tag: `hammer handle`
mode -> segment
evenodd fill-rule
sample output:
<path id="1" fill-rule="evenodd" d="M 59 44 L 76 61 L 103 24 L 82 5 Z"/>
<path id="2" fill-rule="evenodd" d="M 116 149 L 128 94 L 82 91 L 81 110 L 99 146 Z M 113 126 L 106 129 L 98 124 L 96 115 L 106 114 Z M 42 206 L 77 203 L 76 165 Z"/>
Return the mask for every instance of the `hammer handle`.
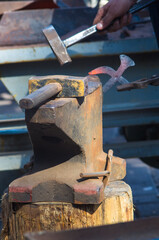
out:
<path id="1" fill-rule="evenodd" d="M 20 107 L 24 109 L 31 109 L 41 104 L 46 101 L 50 98 L 54 96 L 62 90 L 62 86 L 58 83 L 52 83 L 48 84 L 35 91 L 24 98 L 22 98 L 19 102 Z"/>

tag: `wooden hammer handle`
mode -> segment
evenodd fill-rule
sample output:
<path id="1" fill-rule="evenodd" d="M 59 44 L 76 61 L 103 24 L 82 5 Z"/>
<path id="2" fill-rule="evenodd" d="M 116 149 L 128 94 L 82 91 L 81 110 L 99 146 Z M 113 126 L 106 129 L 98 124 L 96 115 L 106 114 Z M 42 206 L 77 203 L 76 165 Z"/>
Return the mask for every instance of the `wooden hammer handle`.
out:
<path id="1" fill-rule="evenodd" d="M 37 106 L 46 101 L 50 98 L 54 96 L 62 90 L 62 86 L 58 83 L 52 83 L 48 84 L 35 91 L 24 98 L 22 98 L 19 102 L 20 107 L 24 109 L 31 109 Z"/>

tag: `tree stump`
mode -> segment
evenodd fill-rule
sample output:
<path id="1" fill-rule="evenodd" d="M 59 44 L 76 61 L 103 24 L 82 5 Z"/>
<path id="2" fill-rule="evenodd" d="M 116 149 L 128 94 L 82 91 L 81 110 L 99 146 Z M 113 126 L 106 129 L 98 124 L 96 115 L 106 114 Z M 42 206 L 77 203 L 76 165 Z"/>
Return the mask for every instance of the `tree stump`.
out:
<path id="1" fill-rule="evenodd" d="M 25 232 L 29 232 L 47 230 L 51 230 L 55 231 L 64 230 L 74 229 L 86 227 L 90 227 L 115 223 L 131 221 L 133 220 L 133 208 L 132 195 L 131 188 L 127 184 L 122 181 L 115 182 L 111 182 L 105 189 L 105 200 L 101 204 L 97 205 L 78 205 L 69 203 L 59 202 L 42 202 L 26 204 L 18 203 L 8 203 L 8 195 L 4 194 L 2 201 L 2 217 L 3 227 L 1 235 L 2 240 L 22 240 L 25 238 L 23 236 Z"/>

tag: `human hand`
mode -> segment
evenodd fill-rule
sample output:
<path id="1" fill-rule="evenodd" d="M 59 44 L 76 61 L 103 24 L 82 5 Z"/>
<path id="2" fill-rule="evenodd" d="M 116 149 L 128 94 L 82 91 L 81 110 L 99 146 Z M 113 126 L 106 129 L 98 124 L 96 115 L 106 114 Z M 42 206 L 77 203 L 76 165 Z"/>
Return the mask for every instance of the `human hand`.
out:
<path id="1" fill-rule="evenodd" d="M 97 29 L 99 30 L 103 30 L 107 28 L 108 33 L 109 32 L 116 31 L 124 26 L 128 25 L 130 22 L 132 17 L 130 13 L 128 13 L 128 11 L 132 5 L 137 1 L 133 0 L 110 0 L 108 3 L 101 8 L 99 10 L 94 20 L 94 24 L 97 24 Z"/>

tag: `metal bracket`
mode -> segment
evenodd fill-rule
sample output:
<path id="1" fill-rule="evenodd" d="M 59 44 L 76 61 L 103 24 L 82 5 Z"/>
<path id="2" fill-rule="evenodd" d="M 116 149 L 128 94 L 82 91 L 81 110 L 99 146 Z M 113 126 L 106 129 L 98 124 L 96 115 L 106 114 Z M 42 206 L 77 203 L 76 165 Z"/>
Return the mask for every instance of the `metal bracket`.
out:
<path id="1" fill-rule="evenodd" d="M 151 77 L 153 78 L 147 79 L 145 78 L 129 83 L 118 86 L 117 87 L 117 91 L 125 91 L 135 89 L 142 89 L 148 87 L 148 85 L 158 86 L 159 84 L 159 76 L 155 75 L 153 76 Z"/>

